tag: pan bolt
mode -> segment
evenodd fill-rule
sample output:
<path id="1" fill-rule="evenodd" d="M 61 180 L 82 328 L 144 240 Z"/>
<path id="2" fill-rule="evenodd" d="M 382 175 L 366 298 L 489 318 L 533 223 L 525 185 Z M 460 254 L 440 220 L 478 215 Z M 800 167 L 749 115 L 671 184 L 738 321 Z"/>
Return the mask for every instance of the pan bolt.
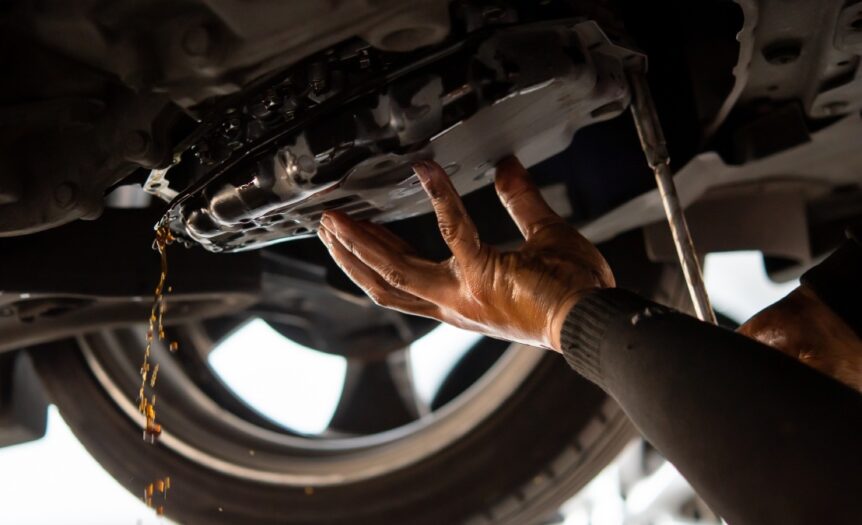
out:
<path id="1" fill-rule="evenodd" d="M 278 107 L 281 103 L 280 99 L 277 95 L 273 90 L 269 90 L 265 95 L 263 101 L 264 107 L 268 110 L 272 110 Z"/>
<path id="2" fill-rule="evenodd" d="M 194 148 L 194 155 L 199 161 L 202 165 L 207 166 L 213 164 L 213 159 L 211 150 L 209 144 L 205 142 L 202 142 L 197 144 Z"/>
<path id="3" fill-rule="evenodd" d="M 325 64 L 322 62 L 315 62 L 310 65 L 308 74 L 311 87 L 315 94 L 319 94 L 326 90 L 327 84 L 327 73 Z"/>

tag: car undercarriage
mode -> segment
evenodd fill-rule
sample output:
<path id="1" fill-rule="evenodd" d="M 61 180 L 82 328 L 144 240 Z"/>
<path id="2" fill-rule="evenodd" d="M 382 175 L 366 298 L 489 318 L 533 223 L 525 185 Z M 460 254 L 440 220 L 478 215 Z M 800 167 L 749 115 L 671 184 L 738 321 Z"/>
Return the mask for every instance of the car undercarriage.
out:
<path id="1" fill-rule="evenodd" d="M 709 0 L 704 2 L 607 0 L 230 1 L 9 2 L 0 9 L 3 79 L 0 83 L 0 390 L 0 446 L 36 439 L 44 433 L 46 405 L 53 402 L 94 457 L 133 493 L 168 470 L 175 482 L 167 515 L 187 523 L 538 523 L 588 481 L 636 434 L 623 413 L 603 392 L 531 349 L 483 338 L 471 345 L 430 403 L 417 399 L 407 350 L 438 323 L 379 308 L 348 280 L 314 237 L 322 212 L 335 209 L 361 220 L 385 223 L 427 258 L 448 256 L 411 163 L 430 158 L 443 165 L 486 241 L 506 250 L 521 238 L 493 195 L 494 165 L 515 154 L 531 171 L 551 206 L 600 246 L 622 285 L 677 308 L 690 309 L 660 200 L 629 114 L 632 73 L 646 71 L 668 142 L 676 184 L 700 253 L 759 249 L 768 275 L 778 281 L 793 279 L 839 244 L 845 226 L 862 224 L 862 1 Z M 206 362 L 217 344 L 253 320 L 263 320 L 283 337 L 317 351 L 342 356 L 348 364 L 342 396 L 327 430 L 308 436 L 267 419 L 233 393 Z M 135 407 L 153 289 L 159 277 L 152 230 L 167 226 L 177 242 L 170 247 L 166 329 L 180 351 L 155 345 L 152 354 L 161 367 L 158 393 L 163 435 L 152 446 L 138 437 L 146 423 Z M 568 414 L 552 432 L 531 432 L 538 420 Z"/>

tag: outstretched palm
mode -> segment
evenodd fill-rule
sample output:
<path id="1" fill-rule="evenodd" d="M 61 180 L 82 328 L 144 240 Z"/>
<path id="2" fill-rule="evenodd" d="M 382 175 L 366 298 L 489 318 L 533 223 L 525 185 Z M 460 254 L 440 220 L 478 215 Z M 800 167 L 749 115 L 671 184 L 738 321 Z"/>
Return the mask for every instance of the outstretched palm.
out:
<path id="1" fill-rule="evenodd" d="M 510 157 L 497 166 L 496 188 L 499 196 L 527 241 L 520 249 L 502 253 L 481 242 L 476 229 L 446 173 L 438 164 L 429 161 L 417 163 L 414 168 L 433 205 L 443 238 L 453 254 L 451 258 L 439 263 L 419 258 L 406 243 L 378 224 L 354 221 L 342 213 L 328 211 L 322 218 L 319 235 L 340 267 L 378 304 L 407 313 L 429 317 L 490 336 L 559 350 L 559 332 L 566 314 L 583 292 L 592 288 L 614 286 L 614 279 L 606 262 L 594 246 L 550 209 L 518 160 Z"/>

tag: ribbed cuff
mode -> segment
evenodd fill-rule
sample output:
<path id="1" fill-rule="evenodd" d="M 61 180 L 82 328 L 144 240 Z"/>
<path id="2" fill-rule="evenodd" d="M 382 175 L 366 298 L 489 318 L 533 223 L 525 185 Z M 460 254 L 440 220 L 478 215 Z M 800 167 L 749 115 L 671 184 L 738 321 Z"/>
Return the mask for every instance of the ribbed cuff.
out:
<path id="1" fill-rule="evenodd" d="M 622 317 L 631 317 L 632 313 L 639 311 L 653 304 L 635 294 L 621 289 L 602 289 L 588 293 L 579 300 L 566 317 L 561 332 L 561 345 L 564 357 L 573 369 L 592 382 L 603 388 L 605 387 L 601 359 L 602 344 L 605 339 L 608 328 Z"/>

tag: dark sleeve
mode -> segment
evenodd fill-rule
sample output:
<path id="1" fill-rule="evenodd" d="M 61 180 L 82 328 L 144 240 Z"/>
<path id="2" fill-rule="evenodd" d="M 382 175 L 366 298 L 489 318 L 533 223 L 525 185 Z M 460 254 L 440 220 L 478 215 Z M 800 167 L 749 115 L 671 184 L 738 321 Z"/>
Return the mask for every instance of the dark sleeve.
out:
<path id="1" fill-rule="evenodd" d="M 862 245 L 857 234 L 848 230 L 848 240 L 843 244 L 824 261 L 807 272 L 800 279 L 803 284 L 812 289 L 818 298 L 855 330 L 856 334 L 862 337 L 862 306 L 860 302 L 862 298 Z"/>
<path id="2" fill-rule="evenodd" d="M 572 367 L 612 395 L 647 439 L 673 463 L 699 493 L 729 524 L 862 524 L 862 394 L 758 342 L 652 303 L 624 290 L 609 289 L 590 293 L 573 308 L 565 323 L 562 336 L 564 355 Z"/>

